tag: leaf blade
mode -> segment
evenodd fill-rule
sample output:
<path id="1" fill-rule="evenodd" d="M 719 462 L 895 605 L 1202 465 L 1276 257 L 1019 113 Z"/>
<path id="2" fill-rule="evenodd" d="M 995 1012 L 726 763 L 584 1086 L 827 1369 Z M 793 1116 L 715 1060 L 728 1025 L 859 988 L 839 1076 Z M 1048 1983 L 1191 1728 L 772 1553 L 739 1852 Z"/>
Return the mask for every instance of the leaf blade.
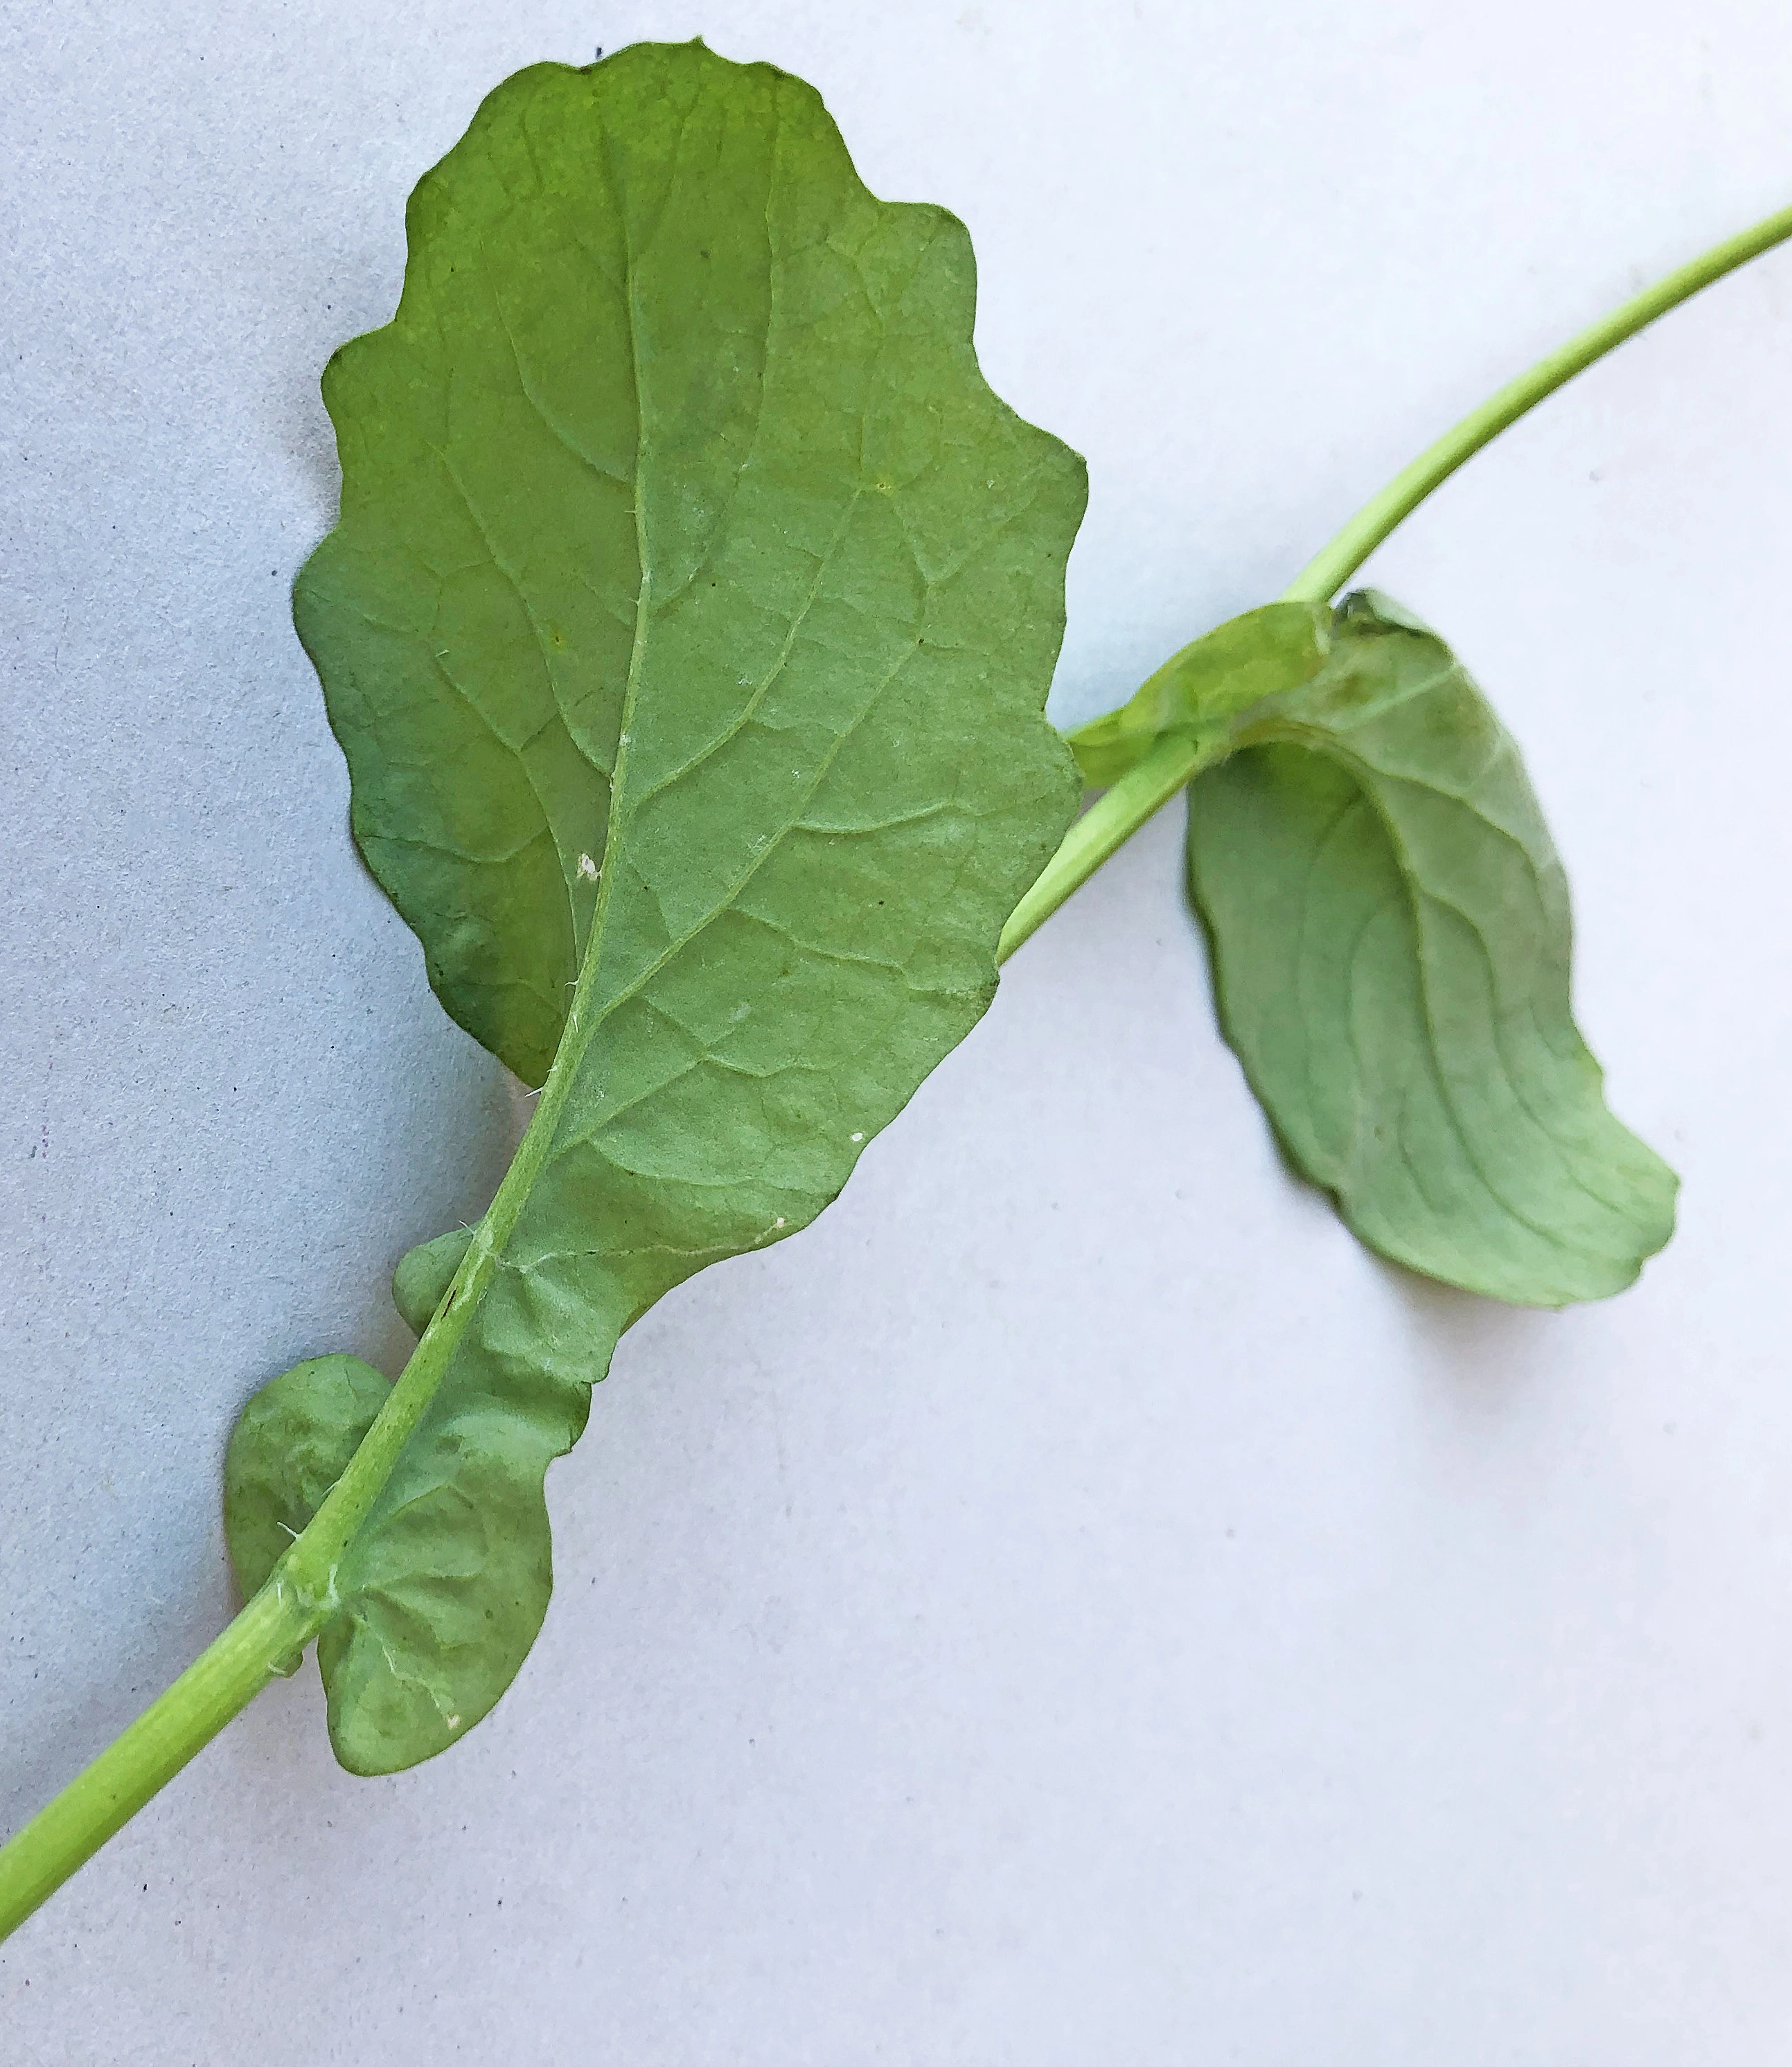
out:
<path id="1" fill-rule="evenodd" d="M 862 1149 L 988 1005 L 999 927 L 1069 822 L 1076 784 L 1042 709 L 1063 627 L 1063 571 L 1085 496 L 1080 462 L 990 394 L 971 349 L 974 274 L 963 228 L 941 211 L 877 202 L 859 184 L 816 96 L 797 81 L 689 47 L 640 47 L 580 74 L 543 67 L 506 83 L 413 200 L 405 292 L 393 324 L 338 354 L 327 388 L 344 462 L 343 520 L 302 575 L 295 611 L 352 772 L 354 831 L 371 866 L 424 941 L 432 982 L 453 1015 L 532 1082 L 546 1074 L 583 963 L 592 1017 L 545 1164 L 441 1386 L 340 1569 L 340 1609 L 319 1640 L 334 1745 L 351 1770 L 388 1771 L 441 1749 L 491 1707 L 533 1642 L 552 1582 L 542 1476 L 578 1434 L 618 1335 L 652 1300 L 705 1263 L 794 1232 L 835 1195 Z M 443 1285 L 440 1255 L 400 1269 L 407 1314 L 425 1319 Z M 525 289 L 571 277 L 554 310 L 531 311 Z"/>
<path id="2" fill-rule="evenodd" d="M 258 1590 L 339 1476 L 389 1394 L 388 1382 L 373 1367 L 351 1356 L 333 1354 L 303 1362 L 258 1390 L 238 1415 L 226 1455 L 224 1506 L 226 1541 L 235 1578 L 246 1600 Z"/>
<path id="3" fill-rule="evenodd" d="M 1607 1296 L 1627 1285 L 1671 1235 L 1676 1181 L 1664 1163 L 1608 1111 L 1601 1072 L 1574 1024 L 1570 996 L 1571 936 L 1566 881 L 1514 745 L 1444 643 L 1386 599 L 1363 593 L 1340 607 L 1332 658 L 1310 685 L 1252 713 L 1232 757 L 1199 778 L 1190 794 L 1189 890 L 1213 948 L 1216 1001 L 1225 1034 L 1295 1168 L 1332 1195 L 1345 1221 L 1371 1248 L 1425 1274 L 1514 1303 L 1553 1306 Z"/>

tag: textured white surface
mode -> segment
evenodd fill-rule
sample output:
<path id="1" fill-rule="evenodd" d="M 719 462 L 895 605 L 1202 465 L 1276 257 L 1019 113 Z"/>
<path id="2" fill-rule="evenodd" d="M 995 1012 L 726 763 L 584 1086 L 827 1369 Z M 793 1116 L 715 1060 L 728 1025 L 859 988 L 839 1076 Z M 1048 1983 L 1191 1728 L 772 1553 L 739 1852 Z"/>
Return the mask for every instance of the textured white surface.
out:
<path id="1" fill-rule="evenodd" d="M 628 1338 L 581 1449 L 550 1479 L 562 1585 L 545 1636 L 501 1711 L 447 1759 L 388 1782 L 351 1781 L 330 1763 L 312 1671 L 266 1695 L 0 1955 L 0 2056 L 21 2067 L 534 2062 L 1366 2067 L 1760 2067 L 1792 2044 L 1792 1425 L 1786 1364 L 1790 692 L 1783 601 L 1792 541 L 1792 256 L 1725 283 L 1560 397 L 1441 494 L 1372 571 L 1455 641 L 1523 742 L 1577 890 L 1581 1012 L 1621 1111 L 1683 1170 L 1683 1232 L 1631 1296 L 1558 1318 L 1486 1308 L 1382 1269 L 1282 1172 L 1210 1017 L 1167 818 L 1124 855 L 1014 964 L 996 1008 L 804 1239 L 697 1280 Z M 1493 384 L 1648 278 L 1792 197 L 1792 36 L 1781 0 L 1424 0 L 907 5 L 137 5 L 10 3 L 1 10 L 0 762 L 7 785 L 0 1058 L 0 1824 L 22 1818 L 175 1672 L 226 1614 L 217 1474 L 235 1405 L 302 1354 L 401 1352 L 383 1279 L 401 1249 L 483 1203 L 510 1124 L 498 1072 L 433 1006 L 414 946 L 352 855 L 343 773 L 287 617 L 286 587 L 335 493 L 315 376 L 332 345 L 388 315 L 400 277 L 403 196 L 506 71 L 649 35 L 691 35 L 814 79 L 876 190 L 952 205 L 977 242 L 984 363 L 1000 392 L 1087 453 L 1093 485 L 1055 709 L 1092 714 L 1193 632 L 1272 593 L 1386 473 Z"/>

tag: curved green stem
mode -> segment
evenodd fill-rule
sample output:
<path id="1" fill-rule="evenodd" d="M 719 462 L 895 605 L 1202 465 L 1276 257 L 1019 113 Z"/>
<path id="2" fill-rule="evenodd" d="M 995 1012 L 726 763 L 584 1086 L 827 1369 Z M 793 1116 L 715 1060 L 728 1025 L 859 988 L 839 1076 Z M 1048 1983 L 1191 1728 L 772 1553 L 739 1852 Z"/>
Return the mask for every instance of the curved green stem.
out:
<path id="1" fill-rule="evenodd" d="M 1160 738 L 1141 761 L 1112 785 L 1074 824 L 1048 866 L 1021 901 L 1003 928 L 998 948 L 998 962 L 1005 960 L 1144 822 L 1190 782 L 1203 765 L 1203 755 L 1193 742 L 1176 736 Z"/>
<path id="2" fill-rule="evenodd" d="M 1332 596 L 1408 514 L 1449 477 L 1504 429 L 1612 349 L 1705 287 L 1792 236 L 1792 207 L 1708 250 L 1585 331 L 1506 385 L 1421 453 L 1356 513 L 1283 591 L 1283 600 L 1323 602 Z M 1078 821 L 1004 930 L 999 954 L 1005 960 L 1198 770 L 1192 761 L 1180 781 L 1172 780 L 1180 749 L 1165 741 L 1136 770 L 1104 793 Z"/>
<path id="3" fill-rule="evenodd" d="M 1792 235 L 1792 208 L 1787 208 L 1706 251 L 1584 331 L 1506 385 L 1426 449 L 1367 502 L 1283 592 L 1287 600 L 1324 601 L 1335 594 L 1408 515 L 1457 469 L 1511 424 L 1611 350 L 1704 288 Z"/>
<path id="4" fill-rule="evenodd" d="M 522 1139 L 450 1285 L 350 1464 L 259 1591 L 199 1658 L 135 1722 L 0 1850 L 0 1939 L 4 1939 L 180 1770 L 317 1635 L 335 1605 L 335 1578 L 343 1558 L 441 1384 L 550 1148 L 560 1111 L 597 1020 L 590 1008 L 600 928 L 595 922 L 560 1044 Z"/>
<path id="5" fill-rule="evenodd" d="M 90 1765 L 0 1850 L 0 1940 L 24 1921 L 283 1669 L 315 1633 L 322 1614 L 275 1576 L 189 1667 Z"/>
<path id="6" fill-rule="evenodd" d="M 598 1020 L 590 1005 L 602 930 L 601 913 L 595 920 L 559 1046 L 518 1149 L 446 1291 L 380 1412 L 343 1472 L 276 1568 L 275 1578 L 283 1578 L 306 1599 L 334 1604 L 335 1574 L 348 1545 L 364 1521 L 441 1385 L 551 1147 L 561 1111 Z M 4 1872 L 6 1853 L 0 1850 L 0 1874 Z"/>

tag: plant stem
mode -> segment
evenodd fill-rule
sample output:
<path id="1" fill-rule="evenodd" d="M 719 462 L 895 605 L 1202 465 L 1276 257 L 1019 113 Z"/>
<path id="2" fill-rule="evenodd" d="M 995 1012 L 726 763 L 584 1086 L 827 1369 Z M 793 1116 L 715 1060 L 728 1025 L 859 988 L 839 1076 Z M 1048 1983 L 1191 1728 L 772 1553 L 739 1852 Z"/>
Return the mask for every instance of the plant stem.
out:
<path id="1" fill-rule="evenodd" d="M 591 1007 L 601 925 L 595 921 L 560 1043 L 520 1145 L 450 1285 L 376 1419 L 341 1476 L 260 1590 L 207 1649 L 138 1719 L 0 1850 L 0 1939 L 4 1939 L 180 1770 L 315 1637 L 336 1605 L 336 1577 L 348 1545 L 366 1518 L 441 1382 L 549 1151 L 562 1106 L 599 1018 Z"/>
<path id="2" fill-rule="evenodd" d="M 1660 281 L 1510 381 L 1422 453 L 1357 512 L 1283 591 L 1283 600 L 1323 602 L 1335 595 L 1403 520 L 1454 472 L 1504 429 L 1612 349 L 1707 286 L 1792 236 L 1792 207 L 1716 246 Z M 1167 740 L 1125 778 L 1106 791 L 1075 823 L 1004 930 L 998 958 L 1006 960 L 1197 772 L 1191 751 Z M 1189 757 L 1186 774 L 1172 780 L 1179 753 Z"/>
<path id="3" fill-rule="evenodd" d="M 1021 901 L 1003 928 L 998 948 L 998 962 L 1004 961 L 1151 816 L 1193 779 L 1204 762 L 1199 748 L 1185 738 L 1166 737 L 1158 741 L 1143 760 L 1115 782 L 1072 826 L 1048 866 Z"/>
<path id="4" fill-rule="evenodd" d="M 275 1575 L 193 1664 L 85 1770 L 0 1850 L 0 1939 L 6 1937 L 193 1758 L 310 1640 L 323 1618 Z"/>
<path id="5" fill-rule="evenodd" d="M 1416 506 L 1465 462 L 1526 412 L 1622 343 L 1717 279 L 1792 236 L 1792 208 L 1787 208 L 1705 252 L 1586 330 L 1502 388 L 1424 452 L 1365 505 L 1307 566 L 1284 593 L 1287 599 L 1323 601 L 1331 597 Z"/>
<path id="6" fill-rule="evenodd" d="M 518 1149 L 450 1283 L 382 1408 L 339 1478 L 275 1570 L 308 1601 L 334 1605 L 335 1575 L 348 1545 L 365 1520 L 439 1387 L 551 1148 L 560 1114 L 599 1018 L 591 1003 L 603 928 L 601 908 L 594 922 L 559 1046 Z"/>

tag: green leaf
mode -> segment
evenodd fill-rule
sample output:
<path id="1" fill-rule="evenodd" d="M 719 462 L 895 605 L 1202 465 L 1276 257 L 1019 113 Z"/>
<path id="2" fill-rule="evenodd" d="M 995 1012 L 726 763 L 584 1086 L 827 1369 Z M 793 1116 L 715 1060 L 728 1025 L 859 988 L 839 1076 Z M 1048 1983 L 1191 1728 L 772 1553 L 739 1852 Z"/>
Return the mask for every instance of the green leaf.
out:
<path id="1" fill-rule="evenodd" d="M 1302 1173 L 1333 1193 L 1347 1224 L 1381 1253 L 1434 1277 L 1515 1303 L 1553 1307 L 1626 1287 L 1672 1232 L 1676 1179 L 1605 1107 L 1600 1071 L 1571 1016 L 1571 922 L 1565 877 L 1514 743 L 1444 642 L 1386 599 L 1363 592 L 1338 611 L 1324 666 L 1307 680 L 1233 719 L 1232 753 L 1191 789 L 1189 853 L 1190 891 L 1210 937 L 1221 1024 L 1289 1156 Z"/>
<path id="2" fill-rule="evenodd" d="M 1181 649 L 1153 674 L 1126 705 L 1072 733 L 1068 740 L 1087 785 L 1108 787 L 1140 761 L 1160 737 L 1184 737 L 1209 753 L 1228 751 L 1237 717 L 1266 696 L 1297 687 L 1318 674 L 1330 651 L 1332 613 L 1328 605 L 1278 601 L 1227 621 Z"/>
<path id="3" fill-rule="evenodd" d="M 1075 772 L 1042 712 L 1063 627 L 1063 571 L 1085 499 L 1082 463 L 990 394 L 971 347 L 975 273 L 963 227 L 937 209 L 881 203 L 864 189 L 813 91 L 766 66 L 738 67 L 691 47 L 636 47 L 583 72 L 542 66 L 502 86 L 412 200 L 406 284 L 394 323 L 338 352 L 324 383 L 344 468 L 341 521 L 300 576 L 295 612 L 351 771 L 353 832 L 370 866 L 424 944 L 430 979 L 449 1012 L 531 1083 L 549 1072 L 578 977 L 580 1011 L 538 1109 L 555 1115 L 542 1164 L 445 1379 L 334 1580 L 340 1604 L 319 1641 L 335 1748 L 351 1770 L 389 1771 L 441 1750 L 496 1701 L 534 1638 L 551 1584 L 542 1472 L 576 1438 L 620 1333 L 661 1293 L 705 1265 L 794 1232 L 836 1194 L 863 1148 L 988 1006 L 999 928 L 1075 811 Z M 441 1298 L 441 1245 L 396 1289 L 414 1324 Z"/>
<path id="4" fill-rule="evenodd" d="M 473 1237 L 470 1228 L 456 1228 L 412 1249 L 404 1256 L 394 1271 L 392 1289 L 394 1304 L 412 1331 L 420 1337 L 448 1291 Z"/>
<path id="5" fill-rule="evenodd" d="M 261 1388 L 242 1410 L 228 1446 L 225 1468 L 224 1513 L 227 1545 L 239 1588 L 246 1598 L 258 1590 L 340 1475 L 391 1391 L 389 1383 L 378 1371 L 351 1355 L 332 1354 L 302 1362 Z"/>

